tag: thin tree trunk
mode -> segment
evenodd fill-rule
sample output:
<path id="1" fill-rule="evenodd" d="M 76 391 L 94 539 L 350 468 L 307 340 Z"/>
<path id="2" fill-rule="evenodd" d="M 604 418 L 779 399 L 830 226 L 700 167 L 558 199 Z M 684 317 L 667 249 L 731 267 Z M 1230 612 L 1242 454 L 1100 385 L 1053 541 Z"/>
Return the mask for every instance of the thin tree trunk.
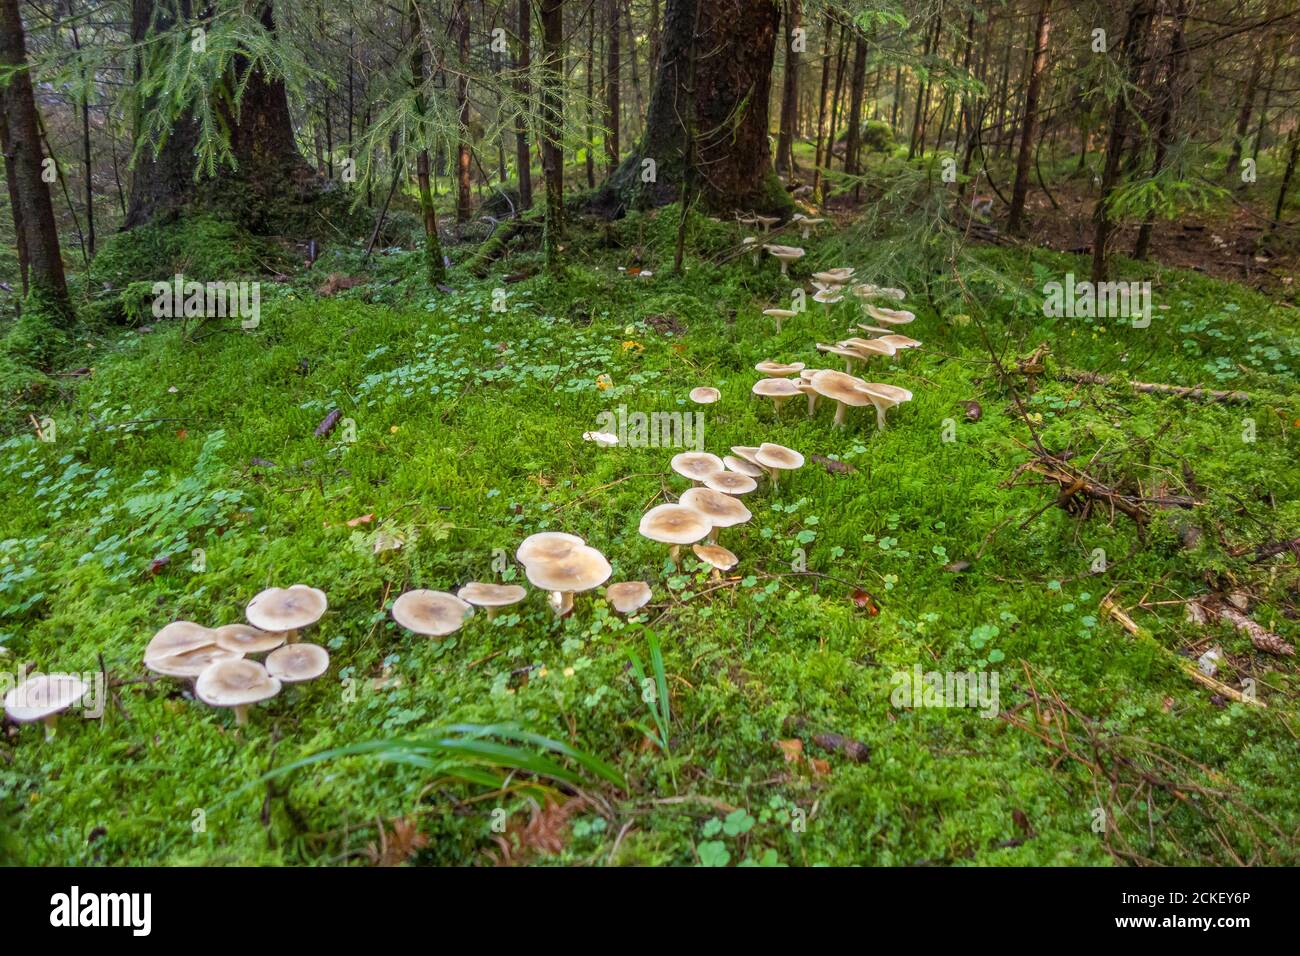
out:
<path id="1" fill-rule="evenodd" d="M 860 34 L 855 34 L 854 62 L 851 83 L 849 121 L 846 144 L 845 171 L 850 176 L 859 174 L 859 157 L 861 138 L 861 116 L 862 96 L 864 88 L 867 48 L 865 40 Z M 854 192 L 855 202 L 860 196 L 860 186 L 855 183 Z"/>
<path id="2" fill-rule="evenodd" d="M 1035 32 L 1035 43 L 1030 64 L 1021 130 L 1021 140 L 1006 230 L 1013 235 L 1020 233 L 1029 183 L 1030 167 L 1038 124 L 1038 106 L 1043 70 L 1045 65 L 1051 25 L 1050 10 L 1051 0 L 1041 0 Z"/>
<path id="3" fill-rule="evenodd" d="M 543 167 L 546 191 L 545 222 L 543 246 L 547 267 L 553 270 L 559 267 L 560 242 L 563 236 L 563 166 L 562 147 L 563 113 L 563 0 L 538 0 L 543 36 L 542 88 L 540 101 L 541 111 Z"/>
<path id="4" fill-rule="evenodd" d="M 1281 222 L 1288 192 L 1296 171 L 1297 161 L 1300 156 L 1300 122 L 1293 126 L 1288 139 L 1288 159 L 1283 178 L 1279 187 L 1273 218 L 1270 224 L 1269 233 L 1273 232 Z"/>
<path id="5" fill-rule="evenodd" d="M 785 47 L 785 60 L 783 82 L 783 93 L 777 153 L 775 159 L 775 165 L 778 172 L 794 173 L 793 145 L 796 134 L 798 107 L 798 78 L 800 59 L 799 53 L 795 48 L 795 32 L 801 25 L 800 0 L 786 0 L 786 21 L 783 36 Z"/>
<path id="6" fill-rule="evenodd" d="M 1164 91 L 1162 107 L 1155 134 L 1155 148 L 1152 169 L 1153 177 L 1159 174 L 1164 167 L 1168 151 L 1172 143 L 1176 115 L 1181 99 L 1180 87 L 1188 53 L 1184 37 L 1185 22 L 1188 14 L 1187 0 L 1178 0 L 1174 18 L 1174 29 L 1170 45 L 1170 59 L 1166 78 L 1161 87 Z M 1140 227 L 1134 250 L 1134 258 L 1142 262 L 1147 258 L 1155 222 L 1155 209 L 1150 208 Z"/>
<path id="7" fill-rule="evenodd" d="M 585 166 L 588 188 L 595 189 L 595 153 L 594 136 L 595 118 L 594 113 L 596 108 L 594 74 L 595 66 L 595 23 L 596 7 L 593 0 L 586 12 L 588 20 L 588 38 L 585 63 L 586 71 L 586 132 L 584 153 L 585 157 Z"/>
<path id="8" fill-rule="evenodd" d="M 473 202 L 471 188 L 470 104 L 468 94 L 468 84 L 470 41 L 470 19 L 467 2 L 460 5 L 458 28 L 458 48 L 459 72 L 457 79 L 457 98 L 459 125 L 457 156 L 457 179 L 458 187 L 456 211 L 456 220 L 459 225 L 469 222 L 473 213 Z"/>
<path id="9" fill-rule="evenodd" d="M 528 76 L 530 64 L 531 24 L 532 13 L 530 0 L 518 0 L 517 15 L 518 50 L 515 60 L 515 66 L 518 77 L 516 88 L 525 108 L 517 114 L 515 129 L 516 165 L 520 197 L 520 213 L 529 209 L 533 203 L 531 173 L 531 158 L 528 140 L 527 109 L 530 102 L 530 84 Z"/>
<path id="10" fill-rule="evenodd" d="M 612 175 L 619 163 L 621 114 L 620 93 L 621 70 L 620 55 L 620 12 L 618 0 L 607 0 L 607 55 L 605 84 L 607 121 L 609 128 L 606 138 L 607 175 Z"/>
<path id="11" fill-rule="evenodd" d="M 417 183 L 425 235 L 426 277 L 431 285 L 445 280 L 445 265 L 438 230 L 437 214 L 430 189 L 430 158 L 427 148 L 420 148 L 416 160 Z M 422 116 L 425 110 L 424 98 L 421 92 L 425 78 L 425 61 L 418 0 L 410 0 L 408 15 L 411 47 L 410 64 L 412 85 L 416 89 L 415 108 L 417 115 Z"/>
<path id="12" fill-rule="evenodd" d="M 826 131 L 825 127 L 827 108 L 827 99 L 831 64 L 834 27 L 833 17 L 828 12 L 824 34 L 820 89 L 818 104 L 813 195 L 814 202 L 820 202 L 823 168 L 827 166 L 830 153 L 829 145 L 826 141 Z"/>
<path id="13" fill-rule="evenodd" d="M 1262 73 L 1263 61 L 1256 50 L 1253 65 L 1244 93 L 1242 105 L 1238 116 L 1230 155 L 1225 171 L 1226 176 L 1231 177 L 1238 169 L 1243 152 L 1245 140 L 1253 113 L 1254 101 Z"/>

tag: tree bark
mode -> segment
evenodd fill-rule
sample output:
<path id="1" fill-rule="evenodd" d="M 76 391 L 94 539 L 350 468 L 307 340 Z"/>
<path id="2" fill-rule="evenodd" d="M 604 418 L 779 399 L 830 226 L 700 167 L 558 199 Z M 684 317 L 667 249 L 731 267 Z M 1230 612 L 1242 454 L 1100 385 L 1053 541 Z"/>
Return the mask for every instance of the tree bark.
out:
<path id="1" fill-rule="evenodd" d="M 445 280 L 445 263 L 439 235 L 437 215 L 430 189 L 430 158 L 427 148 L 420 148 L 416 157 L 417 186 L 425 236 L 425 258 L 426 278 L 431 285 Z M 425 104 L 421 91 L 425 80 L 425 58 L 419 11 L 418 0 L 410 0 L 409 11 L 409 21 L 411 49 L 410 59 L 411 83 L 416 90 L 415 109 L 418 116 L 424 116 Z"/>
<path id="2" fill-rule="evenodd" d="M 472 218 L 473 206 L 471 183 L 470 104 L 468 94 L 468 82 L 470 39 L 470 28 L 468 4 L 461 4 L 459 8 L 458 39 L 459 74 L 457 78 L 457 97 L 459 124 L 457 156 L 457 193 L 456 220 L 458 224 L 465 224 Z"/>
<path id="3" fill-rule="evenodd" d="M 1043 70 L 1045 65 L 1051 25 L 1050 12 L 1051 0 L 1041 0 L 1035 33 L 1035 44 L 1030 64 L 1021 131 L 1021 139 L 1014 183 L 1008 216 L 1007 231 L 1013 235 L 1020 233 L 1029 182 L 1030 167 L 1038 123 L 1038 106 Z"/>
<path id="4" fill-rule="evenodd" d="M 519 186 L 521 214 L 532 206 L 531 156 L 528 142 L 527 105 L 530 101 L 530 83 L 529 79 L 531 34 L 531 0 L 518 0 L 517 15 L 518 50 L 515 61 L 515 65 L 518 77 L 516 91 L 526 107 L 516 116 L 515 135 L 516 163 Z"/>
<path id="5" fill-rule="evenodd" d="M 612 175 L 618 166 L 620 150 L 620 119 L 621 115 L 620 92 L 621 65 L 620 60 L 619 11 L 619 0 L 608 0 L 607 5 L 608 28 L 607 39 L 606 92 L 606 108 L 609 130 L 606 136 L 607 175 Z"/>
<path id="6" fill-rule="evenodd" d="M 867 50 L 865 39 L 855 31 L 853 69 L 849 97 L 849 128 L 847 132 L 844 170 L 847 175 L 856 175 L 860 172 L 859 159 L 861 136 L 861 111 L 865 77 L 865 69 Z M 855 185 L 854 193 L 856 200 L 860 189 Z"/>
<path id="7" fill-rule="evenodd" d="M 15 219 L 20 221 L 26 256 L 28 280 L 26 300 L 57 328 L 70 328 L 75 318 L 68 294 L 52 203 L 47 184 L 42 178 L 43 157 L 40 142 L 40 128 L 26 54 L 24 31 L 17 0 L 0 0 L 0 72 L 10 74 L 7 84 L 0 87 L 0 111 L 4 116 L 4 151 L 7 171 L 11 169 L 16 196 Z M 45 343 L 30 343 L 40 351 Z"/>
<path id="8" fill-rule="evenodd" d="M 795 48 L 795 31 L 801 27 L 800 0 L 786 0 L 786 22 L 782 35 L 785 46 L 785 62 L 783 80 L 783 92 L 777 153 L 774 166 L 778 172 L 794 173 L 793 145 L 797 130 L 798 96 L 798 80 L 800 60 L 799 52 Z"/>
<path id="9" fill-rule="evenodd" d="M 834 21 L 832 16 L 828 13 L 826 18 L 823 48 L 820 89 L 818 104 L 813 190 L 814 202 L 820 202 L 823 168 L 828 166 L 831 151 L 825 128 L 828 90 L 833 47 Z"/>
<path id="10" fill-rule="evenodd" d="M 772 169 L 768 136 L 768 107 L 779 10 L 774 0 L 669 0 L 665 12 L 659 65 L 650 102 L 645 133 L 635 149 L 625 158 L 594 205 L 610 216 L 630 206 L 641 208 L 667 204 L 679 199 L 688 149 L 681 105 L 693 94 L 696 131 L 693 168 L 701 206 L 713 212 L 728 213 L 740 209 L 782 214 L 793 206 Z M 687 67 L 697 4 L 699 25 L 695 93 L 687 89 Z"/>
<path id="11" fill-rule="evenodd" d="M 1169 149 L 1172 144 L 1175 120 L 1180 103 L 1182 78 L 1188 55 L 1184 34 L 1185 23 L 1188 13 L 1187 0 L 1179 0 L 1175 13 L 1173 33 L 1170 44 L 1170 57 L 1167 75 L 1163 84 L 1163 103 L 1155 134 L 1155 151 L 1152 166 L 1152 176 L 1158 175 L 1164 166 Z M 1147 258 L 1155 222 L 1155 212 L 1153 208 L 1148 213 L 1139 229 L 1134 251 L 1134 258 L 1141 261 Z"/>
<path id="12" fill-rule="evenodd" d="M 1254 62 L 1244 91 L 1242 104 L 1237 121 L 1231 151 L 1224 174 L 1230 178 L 1237 170 L 1243 153 L 1246 136 L 1253 113 L 1254 102 L 1262 72 L 1263 59 L 1255 49 L 1253 58 Z"/>
<path id="13" fill-rule="evenodd" d="M 559 265 L 559 244 L 563 235 L 563 167 L 562 144 L 563 118 L 563 0 L 538 0 L 543 36 L 542 90 L 540 99 L 542 131 L 542 151 L 546 196 L 543 246 L 547 267 L 555 270 Z"/>

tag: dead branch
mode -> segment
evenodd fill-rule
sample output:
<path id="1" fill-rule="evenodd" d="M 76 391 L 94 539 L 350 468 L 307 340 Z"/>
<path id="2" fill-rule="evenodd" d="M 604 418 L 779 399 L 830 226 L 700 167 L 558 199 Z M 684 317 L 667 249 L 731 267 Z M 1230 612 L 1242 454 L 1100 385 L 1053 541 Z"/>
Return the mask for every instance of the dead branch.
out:
<path id="1" fill-rule="evenodd" d="M 1183 398 L 1208 400 L 1213 402 L 1246 403 L 1251 401 L 1250 393 L 1239 391 L 1225 391 L 1209 390 L 1199 387 L 1188 387 L 1157 383 L 1148 383 L 1137 381 L 1129 381 L 1091 372 L 1072 370 L 1064 370 L 1057 373 L 1056 378 L 1080 384 L 1109 386 L 1122 382 L 1138 392 L 1167 395 Z"/>
<path id="2" fill-rule="evenodd" d="M 1281 656 L 1294 656 L 1295 648 L 1279 636 L 1260 625 L 1229 602 L 1211 595 L 1192 602 L 1189 606 L 1193 619 L 1197 620 L 1197 609 L 1203 614 L 1215 615 L 1231 624 L 1237 629 L 1246 633 L 1257 650 Z"/>

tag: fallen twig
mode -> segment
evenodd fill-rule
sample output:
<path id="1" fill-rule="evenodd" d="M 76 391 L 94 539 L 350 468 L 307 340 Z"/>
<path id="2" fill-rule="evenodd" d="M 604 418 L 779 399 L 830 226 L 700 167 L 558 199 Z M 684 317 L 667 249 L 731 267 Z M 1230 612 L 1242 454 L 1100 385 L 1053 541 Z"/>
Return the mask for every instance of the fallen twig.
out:
<path id="1" fill-rule="evenodd" d="M 1077 383 L 1108 386 L 1122 382 L 1139 392 L 1168 395 L 1177 397 L 1234 403 L 1244 403 L 1252 401 L 1248 392 L 1211 390 L 1200 387 L 1188 387 L 1157 383 L 1149 383 L 1137 381 L 1129 381 L 1091 372 L 1071 370 L 1066 370 L 1056 373 L 1058 378 Z"/>

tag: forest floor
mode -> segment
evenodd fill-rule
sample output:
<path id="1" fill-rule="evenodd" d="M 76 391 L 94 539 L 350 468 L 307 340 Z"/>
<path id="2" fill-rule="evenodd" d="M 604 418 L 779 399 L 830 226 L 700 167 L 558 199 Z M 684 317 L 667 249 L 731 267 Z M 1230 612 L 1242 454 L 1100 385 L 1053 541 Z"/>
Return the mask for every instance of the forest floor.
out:
<path id="1" fill-rule="evenodd" d="M 916 864 L 1299 863 L 1297 658 L 1266 653 L 1228 624 L 1189 622 L 1186 600 L 1234 592 L 1258 623 L 1294 645 L 1300 636 L 1300 592 L 1294 555 L 1252 561 L 1252 547 L 1294 537 L 1300 527 L 1300 325 L 1295 310 L 1248 288 L 1180 269 L 1155 268 L 1153 324 L 1044 317 L 1043 282 L 1088 269 L 1084 258 L 1025 248 L 972 250 L 960 265 L 969 300 L 935 274 L 859 274 L 859 279 L 908 286 L 918 348 L 870 374 L 915 393 L 878 433 L 869 409 L 855 409 L 845 430 L 791 402 L 779 414 L 749 393 L 764 358 L 828 365 L 813 344 L 843 338 L 859 316 L 851 302 L 788 320 L 779 336 L 761 311 L 789 296 L 773 262 L 727 256 L 739 238 L 730 225 L 695 221 L 687 273 L 671 275 L 672 209 L 611 225 L 576 224 L 563 281 L 543 275 L 535 251 L 515 252 L 479 282 L 454 269 L 448 294 L 420 287 L 416 254 L 388 251 L 363 268 L 357 249 L 332 248 L 310 269 L 264 287 L 260 328 L 158 321 L 88 340 L 84 374 L 63 381 L 52 443 L 18 432 L 0 444 L 0 652 L 45 671 L 108 672 L 115 692 L 101 721 L 66 718 L 48 743 L 37 726 L 5 726 L 0 760 L 0 857 L 22 863 L 234 863 Z M 305 637 L 330 649 L 330 674 L 255 708 L 248 726 L 195 701 L 184 683 L 147 676 L 139 660 L 149 637 L 170 620 L 235 623 L 258 590 L 299 582 L 325 589 L 331 609 Z M 745 498 L 754 520 L 722 532 L 740 567 L 714 582 L 689 552 L 680 570 L 636 530 L 642 513 L 684 491 L 665 447 L 598 447 L 581 436 L 622 405 L 629 412 L 701 412 L 705 451 L 777 441 L 808 456 L 805 467 Z M 614 580 L 647 579 L 655 596 L 637 620 L 623 621 L 592 591 L 561 621 L 534 590 L 520 609 L 433 641 L 398 629 L 387 612 L 401 591 L 524 576 L 495 562 L 531 532 L 576 532 L 611 560 Z M 324 750 L 459 724 L 520 723 L 615 765 L 624 787 L 590 775 L 543 798 L 451 781 L 418 766 L 347 754 L 266 781 L 267 772 Z M 997 674 L 999 698 L 986 708 L 898 705 L 894 674 L 924 672 Z M 1105 501 L 1066 496 L 1023 473 L 1036 441 L 1139 503 L 1141 524 Z M 873 244 L 849 231 L 812 239 L 795 273 L 864 263 Z M 1246 404 L 1187 400 L 1129 390 L 1126 379 L 1249 391 Z M 655 715 L 632 659 L 647 660 L 662 647 L 668 740 L 655 743 Z M 1051 350 L 1018 409 L 990 356 L 1013 369 L 1042 342 Z M 1223 648 L 1216 679 L 1267 706 L 1205 688 L 1186 672 L 1213 645 Z M 1082 385 L 1061 376 L 1072 368 L 1116 375 L 1115 385 Z M 702 384 L 722 390 L 717 405 L 691 406 L 685 395 Z M 319 295 L 331 272 L 360 278 L 353 287 Z M 333 408 L 350 421 L 323 438 L 314 431 Z M 628 274 L 632 247 L 650 276 Z"/>

